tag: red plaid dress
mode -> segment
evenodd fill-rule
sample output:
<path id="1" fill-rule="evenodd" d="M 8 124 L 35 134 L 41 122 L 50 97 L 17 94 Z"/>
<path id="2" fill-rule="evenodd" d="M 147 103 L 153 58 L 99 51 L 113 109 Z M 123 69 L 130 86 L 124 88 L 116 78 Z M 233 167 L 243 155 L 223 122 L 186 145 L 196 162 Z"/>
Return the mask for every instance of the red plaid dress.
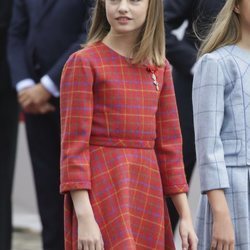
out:
<path id="1" fill-rule="evenodd" d="M 93 210 L 104 240 L 105 250 L 142 250 L 146 249 L 153 250 L 175 249 L 173 239 L 168 212 L 165 205 L 164 196 L 188 191 L 182 160 L 182 144 L 170 67 L 168 63 L 155 72 L 160 88 L 158 92 L 152 78 L 152 73 L 147 66 L 137 66 L 130 64 L 128 60 L 102 43 L 98 43 L 73 54 L 66 63 L 62 76 L 61 87 L 61 123 L 62 129 L 61 162 L 61 192 L 65 194 L 65 250 L 77 250 L 77 222 L 69 190 L 88 189 Z"/>

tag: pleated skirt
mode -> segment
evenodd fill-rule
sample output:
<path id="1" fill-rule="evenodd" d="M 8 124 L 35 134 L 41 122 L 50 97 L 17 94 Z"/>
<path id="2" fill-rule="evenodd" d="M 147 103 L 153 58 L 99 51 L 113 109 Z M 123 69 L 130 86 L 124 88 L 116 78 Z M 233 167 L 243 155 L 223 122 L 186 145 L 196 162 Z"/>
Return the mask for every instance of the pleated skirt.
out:
<path id="1" fill-rule="evenodd" d="M 250 250 L 250 166 L 240 167 L 236 167 L 227 167 L 228 177 L 229 175 L 230 188 L 225 190 L 225 194 L 226 198 L 230 211 L 232 221 L 234 226 L 235 238 L 235 250 Z M 197 217 L 196 225 L 196 229 L 197 235 L 199 239 L 198 250 L 210 250 L 211 244 L 212 230 L 213 220 L 211 208 L 206 195 L 202 195 L 199 206 Z"/>

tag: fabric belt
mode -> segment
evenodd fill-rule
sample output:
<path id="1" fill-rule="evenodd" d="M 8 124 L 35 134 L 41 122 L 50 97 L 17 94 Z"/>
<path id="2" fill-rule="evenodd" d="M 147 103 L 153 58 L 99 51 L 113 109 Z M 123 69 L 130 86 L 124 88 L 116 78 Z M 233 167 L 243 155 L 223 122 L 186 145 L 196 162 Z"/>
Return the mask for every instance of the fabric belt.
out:
<path id="1" fill-rule="evenodd" d="M 101 137 L 91 136 L 90 139 L 90 145 L 103 146 L 110 147 L 125 148 L 129 148 L 148 149 L 154 149 L 155 142 L 154 140 L 148 141 L 150 140 L 137 140 L 125 139 L 106 137 Z"/>

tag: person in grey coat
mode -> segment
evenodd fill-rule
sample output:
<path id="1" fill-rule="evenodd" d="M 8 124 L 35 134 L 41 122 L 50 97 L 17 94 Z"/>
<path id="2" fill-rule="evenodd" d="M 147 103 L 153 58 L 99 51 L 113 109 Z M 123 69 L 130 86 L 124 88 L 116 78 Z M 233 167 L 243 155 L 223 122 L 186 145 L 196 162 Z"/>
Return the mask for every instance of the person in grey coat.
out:
<path id="1" fill-rule="evenodd" d="M 209 34 L 202 45 L 199 53 L 201 57 L 196 65 L 193 84 L 193 102 L 196 156 L 200 174 L 200 180 L 202 195 L 197 218 L 197 233 L 199 240 L 198 250 L 219 249 L 225 249 L 250 250 L 250 244 L 250 45 L 250 37 L 249 33 L 250 27 L 250 2 L 246 0 L 227 0 Z"/>

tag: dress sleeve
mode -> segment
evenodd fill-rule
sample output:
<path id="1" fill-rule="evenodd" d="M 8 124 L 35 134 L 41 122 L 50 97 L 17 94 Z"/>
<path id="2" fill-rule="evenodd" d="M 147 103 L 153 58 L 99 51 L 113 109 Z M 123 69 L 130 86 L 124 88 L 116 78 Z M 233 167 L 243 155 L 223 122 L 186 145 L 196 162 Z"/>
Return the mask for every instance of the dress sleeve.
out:
<path id="1" fill-rule="evenodd" d="M 224 117 L 224 95 L 225 77 L 221 66 L 217 58 L 210 54 L 208 54 L 203 56 L 197 64 L 194 76 L 193 85 L 193 105 L 194 117 L 195 139 L 197 164 L 199 169 L 201 190 L 202 194 L 209 190 L 229 188 L 229 182 L 224 157 L 224 153 L 222 141 L 220 135 Z"/>
<path id="2" fill-rule="evenodd" d="M 60 192 L 64 193 L 71 190 L 86 189 L 91 189 L 90 165 L 89 146 L 89 140 L 91 131 L 93 112 L 93 94 L 92 90 L 93 82 L 93 73 L 90 64 L 87 59 L 80 54 L 82 52 L 77 52 L 70 57 L 64 67 L 61 80 L 61 101 L 60 105 L 61 119 L 61 176 Z"/>
<path id="3" fill-rule="evenodd" d="M 186 180 L 184 169 L 182 150 L 182 140 L 177 109 L 175 96 L 171 72 L 170 65 L 166 62 L 163 85 L 161 90 L 156 118 L 156 128 L 157 136 L 155 146 L 155 150 L 161 175 L 164 193 L 166 195 L 170 195 L 187 192 L 188 190 L 188 186 Z"/>

